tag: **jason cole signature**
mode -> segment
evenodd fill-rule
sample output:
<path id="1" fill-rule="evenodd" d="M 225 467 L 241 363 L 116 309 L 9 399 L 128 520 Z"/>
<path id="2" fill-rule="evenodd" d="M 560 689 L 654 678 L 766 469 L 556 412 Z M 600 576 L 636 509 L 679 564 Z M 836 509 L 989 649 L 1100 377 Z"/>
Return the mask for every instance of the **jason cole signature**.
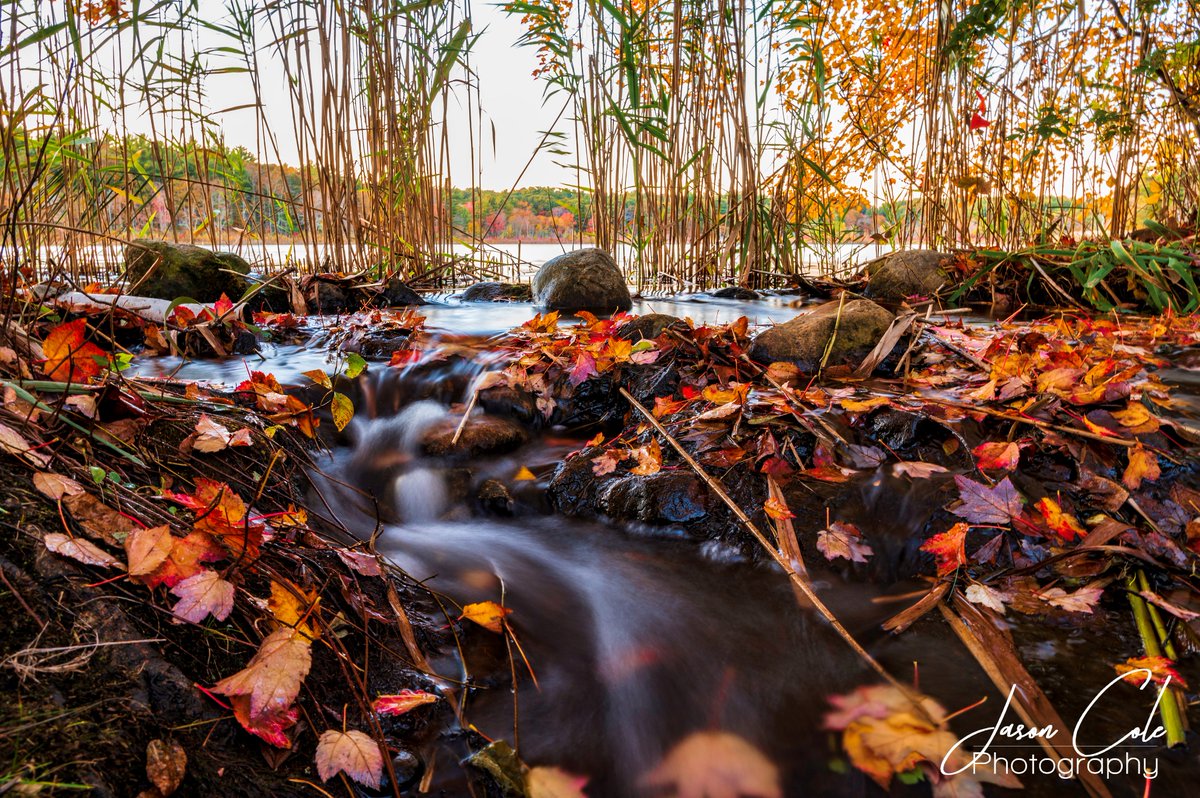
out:
<path id="1" fill-rule="evenodd" d="M 965 735 L 945 754 L 940 767 L 943 774 L 949 776 L 980 767 L 992 770 L 1000 768 L 1016 775 L 1027 773 L 1056 774 L 1063 778 L 1073 778 L 1076 773 L 1083 771 L 1110 776 L 1133 772 L 1152 779 L 1158 775 L 1157 762 L 1140 757 L 1104 757 L 1115 748 L 1124 745 L 1150 745 L 1167 734 L 1165 728 L 1155 722 L 1156 711 L 1170 682 L 1169 675 L 1158 690 L 1145 722 L 1141 727 L 1132 728 L 1119 738 L 1098 747 L 1084 746 L 1081 738 L 1087 736 L 1088 716 L 1099 700 L 1114 686 L 1130 677 L 1145 676 L 1137 689 L 1142 690 L 1153 683 L 1153 673 L 1147 669 L 1135 669 L 1116 677 L 1097 693 L 1079 717 L 1071 734 L 1071 747 L 1078 759 L 1063 758 L 1057 761 L 1047 756 L 1032 755 L 1018 758 L 1005 757 L 992 752 L 992 747 L 1004 747 L 1007 741 L 1030 741 L 1055 738 L 1061 731 L 1052 725 L 1032 727 L 1006 720 L 1017 686 L 1011 688 L 996 723 Z M 967 764 L 955 769 L 947 769 L 947 763 L 968 741 L 986 735 L 986 741 L 976 753 L 963 752 L 968 758 Z"/>

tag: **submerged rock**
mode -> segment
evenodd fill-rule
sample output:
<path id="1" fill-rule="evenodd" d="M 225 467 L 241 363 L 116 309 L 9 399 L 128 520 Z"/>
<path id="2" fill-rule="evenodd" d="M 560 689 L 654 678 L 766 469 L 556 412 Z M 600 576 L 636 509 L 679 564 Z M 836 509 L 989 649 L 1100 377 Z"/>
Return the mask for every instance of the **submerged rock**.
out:
<path id="1" fill-rule="evenodd" d="M 423 437 L 422 448 L 427 455 L 438 457 L 456 455 L 474 456 L 487 453 L 500 453 L 510 451 L 524 444 L 529 438 L 524 427 L 511 419 L 483 414 L 470 416 L 457 442 L 453 442 L 460 420 L 451 418 L 435 424 Z"/>
<path id="2" fill-rule="evenodd" d="M 607 313 L 630 310 L 633 302 L 624 277 L 608 252 L 595 248 L 587 248 L 560 255 L 544 263 L 533 277 L 532 290 L 535 301 L 545 309 L 570 312 L 584 310 L 596 313 Z"/>
<path id="3" fill-rule="evenodd" d="M 464 302 L 530 302 L 533 298 L 532 287 L 527 284 L 513 284 L 490 281 L 477 283 L 467 288 L 460 296 L 460 300 Z"/>
<path id="4" fill-rule="evenodd" d="M 775 325 L 756 336 L 750 348 L 749 356 L 763 363 L 791 362 L 809 373 L 819 369 L 831 337 L 835 337 L 825 365 L 857 365 L 874 347 L 892 322 L 893 314 L 868 299 L 855 299 L 844 302 L 832 301 L 821 305 L 810 312 L 784 323 Z"/>
<path id="5" fill-rule="evenodd" d="M 942 265 L 953 258 L 952 254 L 929 250 L 908 250 L 890 254 L 867 265 L 866 269 L 869 281 L 868 292 L 870 296 L 892 300 L 899 300 L 913 296 L 930 296 L 948 282 L 949 278 Z"/>
<path id="6" fill-rule="evenodd" d="M 761 299 L 761 295 L 757 292 L 753 290 L 739 286 L 728 286 L 712 292 L 712 296 L 719 298 L 732 299 L 742 301 L 751 301 Z"/>
<path id="7" fill-rule="evenodd" d="M 158 241 L 146 241 L 127 244 L 124 255 L 128 291 L 137 295 L 170 300 L 188 296 L 198 302 L 212 302 L 218 300 L 223 293 L 236 303 L 245 292 L 250 265 L 234 253 L 219 253 L 199 246 Z"/>
<path id="8" fill-rule="evenodd" d="M 384 281 L 382 288 L 372 299 L 371 304 L 377 307 L 396 307 L 419 306 L 427 304 L 426 300 L 406 283 L 397 275 L 392 275 Z"/>
<path id="9" fill-rule="evenodd" d="M 309 313 L 322 314 L 338 314 L 359 309 L 354 301 L 349 287 L 339 281 L 318 278 L 311 279 L 304 285 L 303 290 Z"/>

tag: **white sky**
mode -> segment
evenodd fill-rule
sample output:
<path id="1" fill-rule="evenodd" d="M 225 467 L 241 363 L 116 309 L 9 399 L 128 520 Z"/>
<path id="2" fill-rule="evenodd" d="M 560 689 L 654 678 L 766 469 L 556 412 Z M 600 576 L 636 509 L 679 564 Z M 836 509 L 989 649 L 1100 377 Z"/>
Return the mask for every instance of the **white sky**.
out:
<path id="1" fill-rule="evenodd" d="M 475 150 L 483 155 L 477 167 L 480 188 L 502 190 L 513 185 L 541 139 L 540 132 L 550 128 L 562 105 L 561 94 L 543 105 L 543 84 L 530 75 L 536 66 L 535 50 L 515 44 L 522 30 L 519 19 L 509 16 L 491 3 L 474 3 L 472 30 L 482 33 L 470 56 L 483 104 L 483 135 L 486 145 Z M 291 136 L 291 114 L 282 66 L 272 62 L 272 49 L 267 45 L 260 54 L 266 118 L 276 136 L 283 161 L 296 166 L 299 160 L 295 140 Z M 470 185 L 470 135 L 463 91 L 448 120 L 453 184 L 461 186 Z M 208 78 L 208 101 L 210 112 L 254 101 L 246 75 L 216 75 Z M 520 180 L 520 186 L 558 186 L 576 183 L 575 172 L 554 164 L 563 157 L 541 151 Z M 251 109 L 224 114 L 221 119 L 226 142 L 258 152 Z M 222 0 L 199 0 L 200 13 L 212 21 L 226 16 Z M 197 34 L 200 46 L 219 46 L 225 43 L 219 35 L 205 31 Z M 495 129 L 495 155 L 492 151 L 492 125 Z M 261 155 L 263 160 L 275 160 L 269 152 Z M 558 128 L 564 129 L 569 111 Z"/>

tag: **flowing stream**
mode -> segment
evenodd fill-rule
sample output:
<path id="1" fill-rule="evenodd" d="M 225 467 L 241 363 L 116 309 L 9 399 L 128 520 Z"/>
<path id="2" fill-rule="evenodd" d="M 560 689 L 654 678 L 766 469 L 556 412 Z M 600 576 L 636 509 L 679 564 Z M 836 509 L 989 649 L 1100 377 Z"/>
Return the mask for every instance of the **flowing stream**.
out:
<path id="1" fill-rule="evenodd" d="M 697 732 L 729 732 L 757 748 L 782 774 L 780 796 L 880 795 L 870 779 L 846 767 L 831 735 L 821 727 L 829 696 L 879 681 L 816 613 L 799 607 L 783 575 L 750 563 L 721 545 L 692 541 L 682 529 L 611 525 L 553 514 L 542 496 L 547 473 L 582 441 L 544 435 L 513 452 L 453 463 L 422 455 L 421 439 L 432 426 L 448 421 L 450 403 L 465 401 L 482 363 L 450 358 L 440 369 L 410 376 L 392 368 L 367 372 L 348 439 L 324 465 L 317 501 L 357 536 L 377 536 L 377 549 L 452 605 L 494 600 L 508 606 L 518 646 L 470 629 L 462 652 L 447 652 L 432 663 L 448 680 L 469 682 L 462 719 L 491 739 L 507 739 L 530 765 L 554 765 L 588 777 L 591 797 L 674 794 L 646 786 L 658 766 L 678 742 Z M 913 680 L 951 712 L 989 698 L 952 721 L 959 736 L 995 723 L 1004 699 L 935 612 L 899 637 L 885 634 L 878 624 L 914 599 L 886 600 L 925 589 L 928 584 L 854 580 L 818 571 L 817 589 L 842 621 L 900 680 Z M 1010 615 L 1021 656 L 1070 725 L 1113 676 L 1112 663 L 1140 649 L 1132 623 L 1053 623 Z M 897 556 L 943 498 L 932 480 L 919 492 L 881 471 L 857 479 L 861 500 L 853 518 L 884 558 Z M 533 312 L 528 305 L 449 307 L 429 309 L 430 324 L 452 333 L 490 334 L 520 323 Z M 432 735 L 417 756 L 433 771 L 432 794 L 469 795 L 459 759 L 467 753 L 460 734 Z M 716 320 L 748 315 L 759 321 L 796 313 L 785 303 L 705 303 L 685 298 L 654 303 L 653 310 Z M 1097 735 L 1119 735 L 1146 722 L 1152 697 L 1130 690 L 1091 711 Z M 282 379 L 311 366 L 291 350 L 261 363 L 188 363 L 180 375 L 220 381 L 241 380 L 247 367 L 273 371 Z M 1192 795 L 1197 771 L 1194 759 L 1155 753 L 1162 769 L 1151 796 Z M 515 512 L 509 519 L 483 513 L 470 497 L 487 478 L 506 483 L 514 498 Z M 1035 796 L 1083 795 L 1082 787 L 1051 776 L 1031 776 L 1023 794 Z M 1109 783 L 1114 795 L 1142 795 L 1141 779 L 1119 778 Z M 929 786 L 893 784 L 893 794 L 929 795 Z M 516 480 L 523 466 L 543 476 L 540 480 Z M 1039 750 L 1031 742 L 1021 748 L 1024 756 Z M 520 690 L 510 690 L 512 672 Z"/>

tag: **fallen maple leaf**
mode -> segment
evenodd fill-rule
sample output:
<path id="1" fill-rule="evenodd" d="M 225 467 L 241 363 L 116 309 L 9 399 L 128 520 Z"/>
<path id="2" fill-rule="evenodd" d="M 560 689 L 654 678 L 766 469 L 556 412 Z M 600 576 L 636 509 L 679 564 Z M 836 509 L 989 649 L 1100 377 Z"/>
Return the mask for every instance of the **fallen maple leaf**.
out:
<path id="1" fill-rule="evenodd" d="M 610 450 L 592 460 L 592 471 L 597 476 L 603 476 L 611 473 L 615 471 L 621 459 L 618 453 L 614 450 Z"/>
<path id="2" fill-rule="evenodd" d="M 56 554 L 74 559 L 85 564 L 106 567 L 123 569 L 124 565 L 115 557 L 101 549 L 91 542 L 81 538 L 73 538 L 61 533 L 47 533 L 44 538 L 44 543 L 47 549 Z"/>
<path id="3" fill-rule="evenodd" d="M 286 735 L 285 731 L 295 725 L 298 719 L 297 707 L 292 706 L 279 710 L 267 711 L 251 716 L 249 696 L 239 695 L 229 698 L 236 719 L 243 728 L 266 742 L 278 748 L 291 748 L 291 742 Z"/>
<path id="4" fill-rule="evenodd" d="M 107 360 L 107 354 L 96 345 L 85 341 L 86 321 L 83 317 L 60 325 L 50 331 L 42 345 L 46 360 L 43 366 L 43 371 L 51 380 L 63 382 L 84 382 L 101 373 Z"/>
<path id="5" fill-rule="evenodd" d="M 764 511 L 770 517 L 777 520 L 791 519 L 796 517 L 794 513 L 790 511 L 785 499 L 781 495 L 768 498 L 764 505 Z"/>
<path id="6" fill-rule="evenodd" d="M 1154 481 L 1158 479 L 1161 473 L 1157 455 L 1147 450 L 1140 443 L 1129 450 L 1128 463 L 1122 478 L 1123 484 L 1131 490 L 1139 489 L 1143 481 Z"/>
<path id="7" fill-rule="evenodd" d="M 873 551 L 869 545 L 862 542 L 861 531 L 852 524 L 838 521 L 831 524 L 828 529 L 820 530 L 817 535 L 816 547 L 829 560 L 841 557 L 854 562 L 865 563 Z"/>
<path id="8" fill-rule="evenodd" d="M 291 706 L 311 665 L 311 640 L 289 628 L 280 628 L 266 637 L 258 650 L 244 669 L 218 682 L 212 691 L 229 696 L 249 695 L 249 715 L 252 719 L 256 716 L 281 712 Z"/>
<path id="9" fill-rule="evenodd" d="M 320 638 L 319 624 L 315 621 L 319 616 L 320 598 L 316 590 L 306 591 L 287 580 L 271 580 L 271 593 L 268 603 L 268 608 L 277 621 L 287 627 L 292 628 L 312 639 Z"/>
<path id="10" fill-rule="evenodd" d="M 511 614 L 511 610 L 491 601 L 472 603 L 463 606 L 460 618 L 469 620 L 493 632 L 500 633 L 506 616 Z"/>
<path id="11" fill-rule="evenodd" d="M 339 549 L 337 553 L 340 559 L 352 570 L 364 576 L 381 577 L 385 574 L 377 557 L 364 552 L 356 552 Z"/>
<path id="12" fill-rule="evenodd" d="M 215 570 L 206 569 L 180 582 L 171 589 L 172 593 L 180 599 L 173 608 L 173 615 L 178 618 L 195 623 L 202 622 L 209 614 L 219 621 L 227 619 L 234 607 L 235 589 L 233 584 L 219 576 Z"/>
<path id="13" fill-rule="evenodd" d="M 939 473 L 947 473 L 948 469 L 940 465 L 911 461 L 898 462 L 892 466 L 893 473 L 899 476 L 907 476 L 912 479 L 920 479 L 929 478 L 931 475 Z"/>
<path id="14" fill-rule="evenodd" d="M 595 358 L 589 353 L 581 349 L 576 355 L 574 365 L 569 374 L 568 381 L 571 386 L 577 386 L 598 373 Z"/>
<path id="15" fill-rule="evenodd" d="M 1071 541 L 1085 536 L 1087 532 L 1073 515 L 1063 510 L 1055 500 L 1045 496 L 1034 505 L 1042 515 L 1047 525 L 1053 531 L 1061 538 L 1066 541 Z"/>
<path id="16" fill-rule="evenodd" d="M 556 767 L 537 766 L 530 769 L 525 775 L 525 787 L 528 798 L 585 798 L 584 788 L 589 778 L 575 775 Z"/>
<path id="17" fill-rule="evenodd" d="M 50 461 L 50 457 L 36 448 L 20 434 L 7 425 L 0 423 L 0 449 L 22 458 L 36 466 L 42 468 L 46 467 Z"/>
<path id="18" fill-rule="evenodd" d="M 938 576 L 943 576 L 954 571 L 959 567 L 968 563 L 965 552 L 965 537 L 969 529 L 969 525 L 960 521 L 946 531 L 930 537 L 921 545 L 920 549 L 933 555 L 936 560 Z"/>
<path id="19" fill-rule="evenodd" d="M 193 449 L 202 452 L 216 452 L 227 448 L 230 444 L 231 433 L 223 426 L 219 424 L 206 414 L 202 414 L 195 427 L 196 437 L 193 443 Z"/>
<path id="20" fill-rule="evenodd" d="M 654 474 L 661 470 L 662 460 L 661 448 L 656 439 L 652 438 L 646 445 L 630 449 L 630 455 L 638 464 L 629 470 L 633 475 L 645 476 Z"/>
<path id="21" fill-rule="evenodd" d="M 950 511 L 973 524 L 1000 525 L 1007 525 L 1020 514 L 1023 499 L 1008 477 L 992 487 L 971 480 L 961 475 L 956 475 L 955 479 L 963 504 Z"/>
<path id="22" fill-rule="evenodd" d="M 965 597 L 970 602 L 988 607 L 1002 615 L 1006 613 L 1004 601 L 1010 596 L 980 583 L 972 583 L 966 588 Z"/>
<path id="23" fill-rule="evenodd" d="M 660 764 L 640 780 L 643 786 L 658 790 L 670 790 L 678 798 L 783 798 L 778 768 L 755 747 L 741 737 L 727 732 L 703 731 L 692 734 L 673 747 Z"/>
<path id="24" fill-rule="evenodd" d="M 981 470 L 988 470 L 997 469 L 1007 471 L 1012 471 L 1016 469 L 1020 458 L 1020 446 L 1015 442 L 986 442 L 975 448 L 973 452 L 977 460 L 977 467 Z"/>
<path id="25" fill-rule="evenodd" d="M 44 495 L 56 501 L 66 496 L 80 495 L 86 492 L 84 487 L 79 483 L 61 475 L 50 472 L 36 472 L 33 477 L 33 483 L 35 488 Z"/>
<path id="26" fill-rule="evenodd" d="M 1058 608 L 1071 612 L 1093 613 L 1095 604 L 1102 595 L 1103 588 L 1084 587 L 1070 593 L 1061 588 L 1054 587 L 1037 593 L 1039 598 Z"/>
<path id="27" fill-rule="evenodd" d="M 358 783 L 377 789 L 382 784 L 383 757 L 379 744 L 365 733 L 353 730 L 346 732 L 327 730 L 320 736 L 315 757 L 319 776 L 325 782 L 341 771 Z"/>
<path id="28" fill-rule="evenodd" d="M 154 571 L 167 559 L 174 545 L 174 539 L 167 525 L 155 527 L 134 529 L 126 536 L 125 547 L 128 563 L 128 571 L 131 576 L 139 576 L 148 574 Z"/>
<path id="29" fill-rule="evenodd" d="M 1158 684 L 1164 685 L 1170 682 L 1187 689 L 1187 684 L 1176 669 L 1176 661 L 1164 656 L 1148 656 L 1137 658 L 1129 658 L 1124 663 L 1116 664 L 1114 667 L 1117 673 L 1123 675 L 1143 671 L 1149 671 L 1148 677 Z"/>
<path id="30" fill-rule="evenodd" d="M 378 714 L 388 716 L 405 714 L 416 707 L 438 701 L 441 697 L 427 692 L 405 689 L 396 694 L 378 696 L 372 703 L 372 707 Z"/>

